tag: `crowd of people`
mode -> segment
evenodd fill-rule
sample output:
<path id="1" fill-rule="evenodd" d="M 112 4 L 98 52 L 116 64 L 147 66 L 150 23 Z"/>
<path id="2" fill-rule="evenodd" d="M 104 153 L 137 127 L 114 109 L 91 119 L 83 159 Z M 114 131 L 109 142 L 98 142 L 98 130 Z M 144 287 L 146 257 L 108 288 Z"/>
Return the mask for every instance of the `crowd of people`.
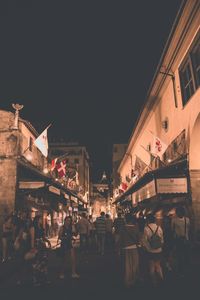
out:
<path id="1" fill-rule="evenodd" d="M 185 214 L 184 207 L 177 207 L 175 217 L 164 216 L 162 226 L 156 225 L 156 220 L 153 214 L 143 215 L 141 212 L 138 217 L 128 212 L 124 217 L 119 213 L 117 217 L 113 220 L 110 215 L 103 212 L 94 220 L 92 215 L 88 216 L 84 211 L 77 219 L 67 215 L 57 233 L 57 243 L 55 247 L 56 252 L 60 260 L 59 274 L 58 275 L 60 279 L 64 279 L 68 259 L 71 263 L 71 275 L 73 279 L 77 279 L 81 276 L 78 273 L 78 261 L 86 261 L 89 253 L 95 253 L 100 256 L 104 256 L 106 252 L 113 253 L 116 259 L 116 262 L 120 264 L 124 282 L 126 287 L 132 287 L 138 282 L 142 282 L 147 279 L 155 286 L 161 283 L 164 279 L 165 272 L 174 272 L 179 276 L 184 276 L 187 271 L 190 261 L 190 220 Z M 22 266 L 19 275 L 18 285 L 22 283 L 27 279 L 27 274 L 31 274 L 31 282 L 36 286 L 49 282 L 48 273 L 48 253 L 52 246 L 48 238 L 50 235 L 50 221 L 47 217 L 47 227 L 44 229 L 42 216 L 38 215 L 32 220 L 27 212 L 21 212 L 20 214 L 7 217 L 3 225 L 2 240 L 2 263 L 6 263 L 7 260 L 14 259 L 18 260 Z"/>

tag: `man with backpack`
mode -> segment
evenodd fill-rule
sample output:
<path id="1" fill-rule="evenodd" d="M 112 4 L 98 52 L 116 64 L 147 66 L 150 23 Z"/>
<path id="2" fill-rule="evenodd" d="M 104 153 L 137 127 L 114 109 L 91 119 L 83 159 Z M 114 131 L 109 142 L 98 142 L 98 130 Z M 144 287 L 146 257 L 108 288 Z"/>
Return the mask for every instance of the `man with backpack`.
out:
<path id="1" fill-rule="evenodd" d="M 161 264 L 162 247 L 163 243 L 163 232 L 161 227 L 157 225 L 155 221 L 155 217 L 151 214 L 148 214 L 146 220 L 147 220 L 147 224 L 144 229 L 143 242 L 143 244 L 147 252 L 148 263 L 149 267 L 150 277 L 153 284 L 153 285 L 157 285 L 156 279 L 156 275 L 158 275 L 159 279 L 163 281 L 163 274 Z"/>

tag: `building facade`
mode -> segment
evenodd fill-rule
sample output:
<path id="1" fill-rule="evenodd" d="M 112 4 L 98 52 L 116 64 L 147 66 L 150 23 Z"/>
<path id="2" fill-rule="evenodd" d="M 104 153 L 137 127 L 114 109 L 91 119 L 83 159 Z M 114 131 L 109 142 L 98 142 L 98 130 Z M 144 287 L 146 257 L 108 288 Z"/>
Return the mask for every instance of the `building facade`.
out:
<path id="1" fill-rule="evenodd" d="M 52 218 L 57 219 L 57 215 L 63 215 L 63 210 L 66 213 L 70 211 L 73 212 L 73 207 L 78 206 L 78 202 L 81 201 L 78 196 L 54 180 L 56 179 L 51 176 L 50 169 L 47 156 L 46 158 L 35 145 L 34 142 L 39 135 L 32 125 L 27 121 L 19 118 L 17 113 L 13 113 L 8 111 L 0 110 L 0 228 L 6 215 L 25 210 L 31 214 L 32 218 L 38 213 L 42 215 L 45 225 L 45 219 L 48 213 L 52 213 Z"/>
<path id="2" fill-rule="evenodd" d="M 119 176 L 118 172 L 118 168 L 120 164 L 122 159 L 124 156 L 126 152 L 127 144 L 115 144 L 113 145 L 112 160 L 112 169 L 113 189 L 117 188 L 119 184 L 120 179 Z M 130 171 L 132 168 L 132 160 L 130 157 Z"/>
<path id="3" fill-rule="evenodd" d="M 157 205 L 178 203 L 182 203 L 187 207 L 187 211 L 194 223 L 195 230 L 200 230 L 200 141 L 199 137 L 200 127 L 200 1 L 190 0 L 182 2 L 155 74 L 148 92 L 147 98 L 144 106 L 139 116 L 132 134 L 130 138 L 127 150 L 128 155 L 124 155 L 118 171 L 124 182 L 127 175 L 132 177 L 127 190 L 122 196 L 115 199 L 115 203 L 119 203 L 128 197 L 128 203 L 135 207 L 144 203 L 143 208 L 146 209 L 153 199 Z M 130 175 L 130 157 L 132 157 L 133 163 L 134 174 Z"/>
<path id="4" fill-rule="evenodd" d="M 61 141 L 55 142 L 51 141 L 49 145 L 49 154 L 52 159 L 59 157 L 63 157 L 63 160 L 67 161 L 66 162 L 66 169 L 69 167 L 73 167 L 77 170 L 79 178 L 79 191 L 87 203 L 89 201 L 90 181 L 90 168 L 89 155 L 85 146 L 82 146 L 77 143 L 68 143 Z"/>

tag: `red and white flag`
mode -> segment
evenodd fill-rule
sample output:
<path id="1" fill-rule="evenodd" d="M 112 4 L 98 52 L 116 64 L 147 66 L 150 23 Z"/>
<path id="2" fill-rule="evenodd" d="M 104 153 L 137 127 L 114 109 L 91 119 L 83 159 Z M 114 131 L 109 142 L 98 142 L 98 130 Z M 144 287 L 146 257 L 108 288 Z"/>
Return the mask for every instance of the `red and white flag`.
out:
<path id="1" fill-rule="evenodd" d="M 128 185 L 127 184 L 122 182 L 120 185 L 119 190 L 121 193 L 124 193 L 128 187 Z"/>
<path id="2" fill-rule="evenodd" d="M 156 136 L 154 136 L 153 141 L 152 147 L 152 151 L 151 151 L 155 156 L 159 156 L 161 160 L 163 154 L 166 150 L 167 149 L 167 145 L 162 141 L 161 140 L 161 139 Z"/>
<path id="3" fill-rule="evenodd" d="M 66 160 L 64 160 L 56 164 L 56 168 L 58 172 L 58 176 L 60 177 L 64 177 L 66 174 Z"/>
<path id="4" fill-rule="evenodd" d="M 56 158 L 52 160 L 51 165 L 51 171 L 53 171 L 56 167 L 56 163 L 58 159 L 59 158 Z"/>

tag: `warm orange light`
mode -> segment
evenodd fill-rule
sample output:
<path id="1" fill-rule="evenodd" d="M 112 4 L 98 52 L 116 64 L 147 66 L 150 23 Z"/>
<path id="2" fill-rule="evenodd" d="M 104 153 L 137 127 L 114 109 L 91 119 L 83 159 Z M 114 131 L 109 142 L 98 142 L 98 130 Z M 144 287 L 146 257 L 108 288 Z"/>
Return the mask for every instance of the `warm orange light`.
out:
<path id="1" fill-rule="evenodd" d="M 26 159 L 30 161 L 33 159 L 32 155 L 28 153 L 26 156 Z"/>
<path id="2" fill-rule="evenodd" d="M 48 173 L 48 169 L 46 168 L 44 168 L 43 171 L 46 175 Z"/>

